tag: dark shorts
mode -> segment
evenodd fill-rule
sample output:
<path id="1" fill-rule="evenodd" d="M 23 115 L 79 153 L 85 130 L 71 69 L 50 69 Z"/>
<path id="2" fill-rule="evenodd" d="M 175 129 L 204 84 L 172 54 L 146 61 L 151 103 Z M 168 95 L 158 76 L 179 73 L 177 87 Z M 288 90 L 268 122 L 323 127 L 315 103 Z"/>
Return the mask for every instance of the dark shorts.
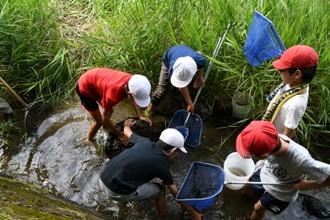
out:
<path id="1" fill-rule="evenodd" d="M 84 107 L 90 114 L 94 114 L 98 112 L 99 112 L 99 107 L 97 101 L 92 99 L 87 98 L 81 94 L 77 83 L 76 87 L 76 91 L 80 99 L 81 103 Z"/>
<path id="2" fill-rule="evenodd" d="M 260 200 L 263 207 L 275 214 L 279 214 L 284 210 L 287 208 L 290 203 L 282 201 L 276 198 L 270 194 L 264 189 L 263 185 L 259 184 L 255 184 L 251 185 L 251 190 L 253 194 L 257 196 Z M 260 169 L 259 169 L 251 176 L 250 181 L 257 182 L 261 182 L 260 175 Z"/>

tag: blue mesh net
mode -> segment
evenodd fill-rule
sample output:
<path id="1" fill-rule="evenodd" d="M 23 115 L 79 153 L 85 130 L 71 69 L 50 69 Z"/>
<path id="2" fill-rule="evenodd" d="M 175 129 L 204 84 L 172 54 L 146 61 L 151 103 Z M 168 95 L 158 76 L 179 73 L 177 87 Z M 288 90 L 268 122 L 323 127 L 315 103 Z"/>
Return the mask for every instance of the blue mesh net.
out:
<path id="1" fill-rule="evenodd" d="M 258 12 L 256 11 L 254 14 L 250 28 L 247 37 L 244 47 L 244 54 L 250 65 L 254 66 L 258 66 L 262 64 L 262 62 L 271 59 L 280 55 L 285 51 L 285 47 L 280 37 L 271 21 Z"/>
<path id="2" fill-rule="evenodd" d="M 193 162 L 187 175 L 175 199 L 178 201 L 184 202 L 192 206 L 199 211 L 211 207 L 216 197 L 222 190 L 224 182 L 225 176 L 224 172 L 221 167 L 211 164 L 210 164 L 197 161 Z"/>
<path id="3" fill-rule="evenodd" d="M 198 148 L 200 145 L 202 132 L 202 128 L 203 124 L 202 120 L 198 114 L 191 114 L 185 128 L 183 126 L 188 114 L 187 110 L 181 109 L 176 112 L 173 117 L 169 123 L 168 127 L 171 128 L 175 128 L 179 130 L 184 135 L 185 139 L 185 146 L 186 146 L 194 148 Z M 183 133 L 188 131 L 188 135 Z"/>

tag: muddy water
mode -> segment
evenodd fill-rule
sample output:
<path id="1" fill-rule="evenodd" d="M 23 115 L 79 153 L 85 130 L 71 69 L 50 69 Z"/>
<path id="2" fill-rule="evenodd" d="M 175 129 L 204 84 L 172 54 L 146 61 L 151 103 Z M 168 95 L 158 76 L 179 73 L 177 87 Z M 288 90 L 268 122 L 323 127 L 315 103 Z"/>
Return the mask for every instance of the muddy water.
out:
<path id="1" fill-rule="evenodd" d="M 90 120 L 77 101 L 72 104 L 62 107 L 53 112 L 39 127 L 35 135 L 28 137 L 15 149 L 0 149 L 0 171 L 19 179 L 45 188 L 52 192 L 56 195 L 68 199 L 84 206 L 90 207 L 103 214 L 104 219 L 155 219 L 153 206 L 151 202 L 141 202 L 122 204 L 107 199 L 99 187 L 99 174 L 107 160 L 102 149 L 107 136 L 103 131 L 98 132 L 95 145 L 84 143 Z M 214 122 L 210 123 L 204 120 L 202 143 L 199 149 L 188 149 L 188 154 L 181 154 L 171 162 L 171 166 L 176 184 L 180 187 L 193 161 L 199 161 L 214 164 L 223 167 L 224 158 L 230 153 L 234 151 L 234 141 L 237 131 L 230 129 L 218 129 Z M 240 191 L 230 190 L 225 186 L 210 208 L 204 211 L 204 219 L 244 219 L 251 213 L 254 202 L 249 198 L 243 197 Z M 302 197 L 298 201 L 294 202 L 279 216 L 267 215 L 267 219 L 319 219 L 311 215 L 303 208 Z M 164 219 L 191 219 L 174 200 L 172 196 L 167 194 L 167 213 Z M 127 103 L 121 103 L 116 107 L 113 117 L 114 121 L 120 121 L 129 116 L 135 115 Z M 329 190 L 320 190 L 315 192 L 319 197 L 329 199 Z M 165 120 L 169 122 L 170 118 L 153 116 L 152 120 L 156 122 Z M 225 144 L 220 144 L 225 140 Z"/>

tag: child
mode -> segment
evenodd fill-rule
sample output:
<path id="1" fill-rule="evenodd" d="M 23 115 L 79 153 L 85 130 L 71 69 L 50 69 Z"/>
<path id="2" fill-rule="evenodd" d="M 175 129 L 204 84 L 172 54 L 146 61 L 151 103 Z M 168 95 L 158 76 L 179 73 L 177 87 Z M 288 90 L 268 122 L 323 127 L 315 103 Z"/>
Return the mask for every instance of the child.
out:
<path id="1" fill-rule="evenodd" d="M 267 121 L 252 121 L 238 136 L 236 142 L 236 149 L 238 153 L 244 157 L 251 157 L 256 160 L 265 160 L 264 164 L 261 169 L 256 170 L 249 181 L 267 182 L 278 183 L 278 185 L 262 185 L 256 184 L 250 186 L 253 194 L 257 196 L 259 200 L 254 206 L 254 210 L 250 218 L 252 220 L 263 219 L 267 210 L 275 214 L 279 214 L 286 209 L 290 202 L 297 200 L 299 190 L 317 189 L 330 186 L 330 165 L 313 159 L 306 148 L 296 143 L 285 135 L 279 134 L 273 124 Z M 307 175 L 310 178 L 306 179 Z"/>
<path id="2" fill-rule="evenodd" d="M 294 134 L 294 132 L 303 116 L 307 106 L 309 91 L 309 83 L 313 78 L 315 74 L 318 61 L 318 55 L 313 48 L 303 45 L 297 45 L 286 50 L 280 58 L 272 63 L 274 67 L 280 71 L 281 75 L 282 83 L 269 95 L 267 99 L 270 103 L 262 120 L 270 121 L 274 124 L 278 132 L 292 138 Z"/>
<path id="3" fill-rule="evenodd" d="M 177 157 L 180 152 L 187 153 L 184 147 L 184 137 L 179 131 L 173 128 L 167 128 L 161 133 L 157 142 L 153 142 L 148 139 L 135 134 L 131 128 L 136 122 L 132 119 L 127 119 L 124 124 L 124 134 L 129 137 L 129 142 L 134 144 L 132 148 L 127 149 L 109 161 L 105 166 L 100 175 L 100 181 L 101 187 L 111 199 L 122 202 L 146 200 L 153 200 L 157 216 L 162 218 L 165 214 L 166 186 L 175 198 L 178 192 L 178 188 L 174 183 L 173 176 L 170 167 L 170 161 Z M 194 210 L 191 206 L 181 202 L 177 202 L 189 212 L 193 219 L 201 219 L 202 215 Z M 155 177 L 162 180 L 162 184 L 152 181 Z"/>
<path id="4" fill-rule="evenodd" d="M 92 117 L 94 121 L 89 128 L 87 136 L 87 141 L 92 143 L 94 137 L 101 126 L 106 130 L 112 129 L 114 132 L 125 145 L 127 144 L 127 137 L 115 127 L 111 120 L 111 117 L 114 110 L 114 106 L 126 98 L 128 98 L 138 118 L 151 124 L 150 119 L 143 117 L 139 111 L 137 106 L 146 107 L 150 102 L 150 96 L 151 84 L 145 76 L 139 75 L 134 75 L 116 70 L 105 68 L 95 68 L 86 72 L 79 78 L 76 89 L 82 104 L 85 109 Z M 104 111 L 101 115 L 98 105 L 98 103 L 103 107 Z"/>
<path id="5" fill-rule="evenodd" d="M 185 100 L 188 105 L 186 111 L 194 113 L 194 105 L 189 94 L 189 91 L 187 87 L 196 75 L 193 87 L 196 88 L 200 87 L 204 82 L 202 74 L 202 70 L 206 65 L 206 60 L 204 56 L 185 45 L 179 45 L 171 48 L 165 53 L 162 59 L 162 66 L 158 85 L 151 97 L 151 102 L 148 107 L 143 113 L 147 116 L 151 116 L 155 108 L 165 97 L 169 90 L 171 85 L 179 89 Z"/>

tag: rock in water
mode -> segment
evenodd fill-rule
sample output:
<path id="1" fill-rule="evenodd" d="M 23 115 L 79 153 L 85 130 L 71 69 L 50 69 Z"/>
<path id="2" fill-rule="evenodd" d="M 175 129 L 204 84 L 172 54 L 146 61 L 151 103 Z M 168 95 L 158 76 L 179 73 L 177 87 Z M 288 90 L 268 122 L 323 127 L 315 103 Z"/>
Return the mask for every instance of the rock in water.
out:
<path id="1" fill-rule="evenodd" d="M 311 215 L 312 215 L 321 219 L 330 219 L 330 210 L 328 210 L 328 208 L 324 206 L 322 202 L 318 199 L 312 196 L 304 194 L 301 194 L 299 195 L 303 197 L 303 206 L 306 211 Z"/>

